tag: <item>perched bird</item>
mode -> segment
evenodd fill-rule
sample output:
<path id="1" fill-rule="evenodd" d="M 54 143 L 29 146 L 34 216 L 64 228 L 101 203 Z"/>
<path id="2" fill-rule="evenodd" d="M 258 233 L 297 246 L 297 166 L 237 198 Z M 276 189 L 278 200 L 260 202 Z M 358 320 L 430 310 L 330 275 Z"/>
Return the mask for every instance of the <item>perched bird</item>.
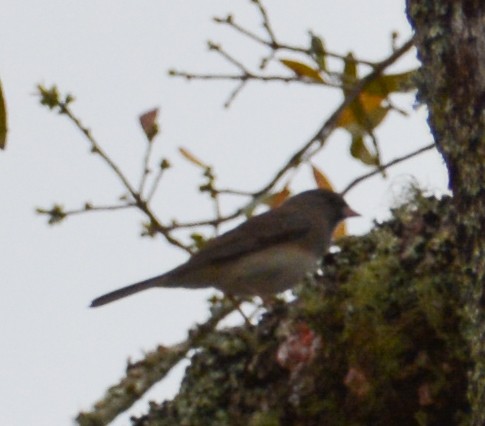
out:
<path id="1" fill-rule="evenodd" d="M 203 288 L 212 286 L 229 295 L 253 296 L 258 295 L 263 297 L 287 290 L 300 282 L 307 273 L 315 271 L 318 267 L 318 263 L 329 246 L 334 229 L 341 220 L 359 215 L 349 207 L 341 196 L 336 193 L 321 188 L 304 192 L 287 199 L 281 206 L 251 218 L 235 228 L 213 239 L 181 265 L 161 275 L 119 289 L 99 297 L 92 301 L 91 307 L 100 306 L 141 291 L 157 287 L 170 288 L 182 287 L 187 288 Z"/>

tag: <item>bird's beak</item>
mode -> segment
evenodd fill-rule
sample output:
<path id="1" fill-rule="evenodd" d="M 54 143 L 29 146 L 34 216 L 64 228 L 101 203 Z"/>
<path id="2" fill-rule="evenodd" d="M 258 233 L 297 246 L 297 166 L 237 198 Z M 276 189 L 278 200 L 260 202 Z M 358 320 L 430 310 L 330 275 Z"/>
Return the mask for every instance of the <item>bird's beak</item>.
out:
<path id="1" fill-rule="evenodd" d="M 353 210 L 348 206 L 347 206 L 343 209 L 344 217 L 345 218 L 356 217 L 361 216 L 361 215 Z"/>

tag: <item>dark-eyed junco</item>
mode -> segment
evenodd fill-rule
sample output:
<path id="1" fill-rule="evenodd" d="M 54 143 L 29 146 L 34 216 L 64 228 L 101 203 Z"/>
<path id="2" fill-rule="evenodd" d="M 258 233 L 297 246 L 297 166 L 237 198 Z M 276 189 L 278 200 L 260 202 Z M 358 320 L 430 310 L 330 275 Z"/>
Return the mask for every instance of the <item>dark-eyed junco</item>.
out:
<path id="1" fill-rule="evenodd" d="M 185 263 L 163 274 L 108 293 L 93 300 L 91 307 L 97 307 L 144 290 L 157 287 L 172 288 L 176 287 L 195 288 L 215 287 L 229 295 L 266 296 L 287 290 L 300 282 L 306 274 L 317 269 L 319 261 L 328 247 L 335 227 L 343 219 L 359 215 L 346 204 L 340 195 L 324 189 L 316 189 L 301 193 L 288 199 L 279 207 L 251 218 L 234 229 L 211 240 Z"/>

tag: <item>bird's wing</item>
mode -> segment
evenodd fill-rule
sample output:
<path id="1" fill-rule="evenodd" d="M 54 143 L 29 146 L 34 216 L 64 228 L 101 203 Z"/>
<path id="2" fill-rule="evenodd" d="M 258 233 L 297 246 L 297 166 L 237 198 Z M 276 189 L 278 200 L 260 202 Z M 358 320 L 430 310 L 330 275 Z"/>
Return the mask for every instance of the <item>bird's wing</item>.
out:
<path id="1" fill-rule="evenodd" d="M 266 249 L 267 247 L 294 241 L 304 237 L 310 229 L 311 224 L 305 216 L 296 214 L 296 216 L 294 211 L 285 211 L 283 208 L 280 212 L 272 211 L 269 218 L 266 213 L 256 216 L 245 222 L 236 228 L 210 241 L 187 262 L 186 266 L 193 267 L 198 267 L 204 265 L 214 264 L 244 255 L 249 252 L 255 252 Z"/>

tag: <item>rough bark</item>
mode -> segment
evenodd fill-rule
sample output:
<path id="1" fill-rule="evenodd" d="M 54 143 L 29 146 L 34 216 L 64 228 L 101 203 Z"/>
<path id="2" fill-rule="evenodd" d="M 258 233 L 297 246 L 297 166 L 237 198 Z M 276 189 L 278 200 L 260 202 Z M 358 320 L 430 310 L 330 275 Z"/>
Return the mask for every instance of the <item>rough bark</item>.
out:
<path id="1" fill-rule="evenodd" d="M 378 226 L 366 236 L 343 240 L 340 253 L 326 256 L 324 277 L 307 281 L 297 292 L 299 299 L 290 305 L 276 304 L 256 326 L 221 330 L 206 337 L 187 371 L 179 393 L 172 401 L 151 405 L 148 414 L 132 421 L 137 426 L 162 426 L 189 425 L 193 426 L 244 425 L 258 426 L 315 425 L 343 426 L 354 425 L 456 425 L 466 421 L 469 408 L 466 393 L 470 354 L 462 332 L 458 252 L 452 237 L 454 224 L 447 221 L 446 214 L 451 204 L 451 198 L 429 199 L 416 192 L 409 203 L 394 211 L 395 219 Z"/>
<path id="2" fill-rule="evenodd" d="M 461 294 L 465 318 L 468 322 L 467 333 L 474 363 L 470 376 L 469 395 L 472 405 L 472 425 L 485 425 L 485 319 L 484 312 L 485 254 L 485 3 L 481 0 L 407 0 L 408 15 L 416 33 L 416 44 L 422 64 L 419 93 L 421 101 L 427 104 L 429 111 L 429 123 L 437 145 L 448 167 L 450 187 L 453 192 L 453 201 L 448 215 L 455 225 L 454 236 L 459 246 L 459 260 L 462 266 L 460 277 Z"/>

